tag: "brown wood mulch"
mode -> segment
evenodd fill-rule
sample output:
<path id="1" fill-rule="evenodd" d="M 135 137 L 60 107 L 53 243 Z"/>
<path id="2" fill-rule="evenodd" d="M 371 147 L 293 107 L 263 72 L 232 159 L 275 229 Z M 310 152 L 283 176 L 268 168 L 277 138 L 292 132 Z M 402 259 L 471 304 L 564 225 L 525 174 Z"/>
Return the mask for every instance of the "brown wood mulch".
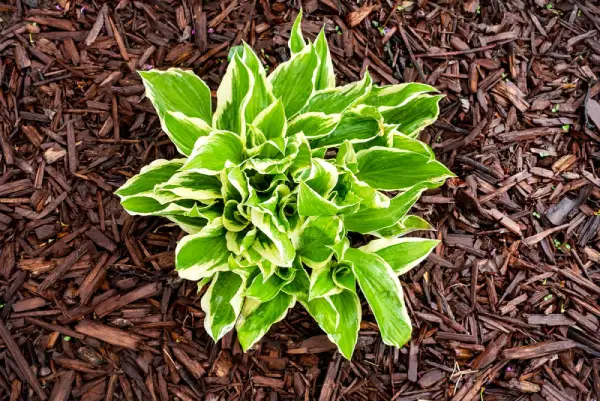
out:
<path id="1" fill-rule="evenodd" d="M 500 0 L 379 1 L 313 0 L 274 2 L 263 0 L 90 2 L 78 0 L 5 0 L 0 3 L 0 363 L 0 400 L 357 400 L 493 400 L 572 401 L 600 399 L 600 175 L 600 8 L 594 1 Z M 173 66 L 191 68 L 215 90 L 225 69 L 228 49 L 245 39 L 272 69 L 288 56 L 285 47 L 292 21 L 302 4 L 307 15 L 304 28 L 313 38 L 324 21 L 340 82 L 358 79 L 367 68 L 381 85 L 421 79 L 445 92 L 440 120 L 421 136 L 459 177 L 424 197 L 415 210 L 433 222 L 442 243 L 428 260 L 402 279 L 414 326 L 413 340 L 400 351 L 383 345 L 373 318 L 366 308 L 354 360 L 343 360 L 306 313 L 298 307 L 251 352 L 243 354 L 233 334 L 214 344 L 202 329 L 203 315 L 194 283 L 179 280 L 173 272 L 173 251 L 181 230 L 161 219 L 129 217 L 111 193 L 152 159 L 176 157 L 175 149 L 164 135 L 135 70 Z"/>

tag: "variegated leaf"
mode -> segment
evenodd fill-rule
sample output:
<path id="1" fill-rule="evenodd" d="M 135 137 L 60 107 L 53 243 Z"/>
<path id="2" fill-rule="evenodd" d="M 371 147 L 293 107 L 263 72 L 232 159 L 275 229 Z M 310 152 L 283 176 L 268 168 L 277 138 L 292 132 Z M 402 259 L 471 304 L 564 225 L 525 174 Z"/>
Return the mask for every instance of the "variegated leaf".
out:
<path id="1" fill-rule="evenodd" d="M 363 294 L 368 302 L 378 324 L 384 344 L 402 348 L 411 337 L 412 328 L 404 300 L 402 287 L 395 273 L 383 258 L 375 254 L 371 254 L 351 247 L 346 253 L 345 259 L 352 264 L 352 268 Z"/>
<path id="2" fill-rule="evenodd" d="M 310 141 L 311 147 L 313 149 L 338 146 L 347 141 L 354 143 L 366 142 L 384 134 L 384 120 L 380 112 L 374 106 L 365 106 L 361 105 L 344 112 L 340 121 L 330 135 L 315 139 Z"/>
<path id="3" fill-rule="evenodd" d="M 262 303 L 250 298 L 246 298 L 242 312 L 236 324 L 237 336 L 243 349 L 246 351 L 252 347 L 256 342 L 260 340 L 273 324 L 278 322 L 284 318 L 287 312 L 295 303 L 295 297 L 281 291 L 272 299 L 266 302 Z"/>
<path id="4" fill-rule="evenodd" d="M 374 240 L 359 249 L 365 252 L 377 254 L 385 260 L 392 268 L 395 273 L 399 275 L 406 273 L 423 261 L 433 250 L 440 242 L 432 239 L 404 237 L 406 238 L 380 239 Z"/>
<path id="5" fill-rule="evenodd" d="M 242 61 L 238 53 L 236 53 L 230 63 L 219 87 L 217 93 L 217 108 L 213 117 L 213 127 L 220 130 L 230 131 L 240 135 L 244 135 L 246 122 L 246 108 L 251 99 L 255 84 L 254 79 L 254 75 L 247 65 Z"/>
<path id="6" fill-rule="evenodd" d="M 373 147 L 357 153 L 358 171 L 356 175 L 358 179 L 365 182 L 373 188 L 380 190 L 404 190 L 423 183 L 443 183 L 447 178 L 455 176 L 444 165 L 435 160 L 431 160 L 429 155 L 395 148 Z"/>
<path id="7" fill-rule="evenodd" d="M 281 64 L 269 75 L 268 79 L 272 86 L 275 98 L 281 98 L 284 105 L 287 118 L 291 118 L 305 106 L 315 90 L 315 82 L 318 73 L 319 59 L 316 51 L 313 45 L 308 45 L 299 52 L 293 55 L 289 61 Z"/>
<path id="8" fill-rule="evenodd" d="M 193 171 L 208 175 L 216 175 L 226 167 L 232 167 L 241 164 L 243 160 L 243 144 L 239 136 L 230 131 L 215 131 L 208 136 L 200 137 L 196 142 L 193 151 L 184 165 L 181 169 L 187 171 Z"/>
<path id="9" fill-rule="evenodd" d="M 211 275 L 219 271 L 224 271 L 228 269 L 228 261 L 229 253 L 225 236 L 225 230 L 221 224 L 212 224 L 204 228 L 198 233 L 186 236 L 178 243 L 175 254 L 175 259 L 176 269 L 180 277 L 186 279 L 194 281 Z"/>
<path id="10" fill-rule="evenodd" d="M 358 104 L 370 93 L 372 85 L 372 79 L 367 70 L 362 80 L 348 84 L 344 86 L 318 90 L 310 99 L 307 105 L 302 111 L 302 113 L 319 112 L 329 115 L 342 113 L 348 108 Z"/>
<path id="11" fill-rule="evenodd" d="M 230 331 L 235 325 L 235 323 L 241 311 L 244 299 L 245 281 L 245 277 L 230 271 L 215 272 L 215 274 L 207 291 L 204 295 L 201 302 L 202 309 L 205 313 L 204 326 L 208 334 L 212 337 L 214 341 L 217 341 Z"/>

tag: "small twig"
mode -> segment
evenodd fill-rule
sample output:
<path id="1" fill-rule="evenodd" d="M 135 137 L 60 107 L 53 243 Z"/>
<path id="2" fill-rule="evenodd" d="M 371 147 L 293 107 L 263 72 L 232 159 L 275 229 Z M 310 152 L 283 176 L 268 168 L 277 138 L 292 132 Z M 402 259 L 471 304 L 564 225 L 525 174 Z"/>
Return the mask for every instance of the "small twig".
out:
<path id="1" fill-rule="evenodd" d="M 495 47 L 503 45 L 510 42 L 515 39 L 511 39 L 506 41 L 500 42 L 477 48 L 470 49 L 462 51 L 457 51 L 438 53 L 431 54 L 427 53 L 416 54 L 415 57 L 418 58 L 443 58 L 447 57 L 467 54 L 474 53 L 481 51 L 490 50 L 495 48 Z"/>
<path id="2" fill-rule="evenodd" d="M 588 101 L 590 97 L 590 90 L 592 86 L 590 81 L 588 79 L 587 84 L 586 93 L 584 98 L 583 107 L 584 105 L 583 116 L 583 127 L 587 127 L 589 122 L 588 115 Z"/>
<path id="3" fill-rule="evenodd" d="M 46 400 L 47 397 L 43 389 L 34 374 L 16 342 L 7 328 L 0 319 L 0 336 L 6 345 L 16 364 L 27 381 L 41 400 Z"/>
<path id="4" fill-rule="evenodd" d="M 421 67 L 420 66 L 415 57 L 414 53 L 413 53 L 405 31 L 402 26 L 399 23 L 398 27 L 403 41 L 408 51 L 411 60 L 415 67 L 416 67 L 420 77 L 423 83 L 426 83 L 427 81 Z"/>

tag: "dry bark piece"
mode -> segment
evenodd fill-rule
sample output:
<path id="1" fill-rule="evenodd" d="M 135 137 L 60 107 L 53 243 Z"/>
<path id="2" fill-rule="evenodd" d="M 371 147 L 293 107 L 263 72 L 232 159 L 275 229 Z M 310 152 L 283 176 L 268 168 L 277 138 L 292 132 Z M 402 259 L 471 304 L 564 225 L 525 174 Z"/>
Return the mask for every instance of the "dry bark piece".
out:
<path id="1" fill-rule="evenodd" d="M 524 130 L 505 133 L 498 136 L 502 142 L 511 142 L 532 140 L 541 136 L 546 136 L 555 135 L 563 133 L 562 128 L 533 128 Z"/>
<path id="2" fill-rule="evenodd" d="M 12 306 L 14 312 L 22 312 L 27 311 L 45 306 L 47 302 L 44 298 L 38 297 L 33 297 L 14 303 Z"/>
<path id="3" fill-rule="evenodd" d="M 579 346 L 577 342 L 570 340 L 563 340 L 565 341 L 543 342 L 527 346 L 505 349 L 502 353 L 503 358 L 508 359 L 533 359 L 556 353 L 565 351 Z"/>
<path id="4" fill-rule="evenodd" d="M 504 226 L 514 233 L 520 236 L 522 234 L 520 226 L 506 215 L 498 210 L 494 208 L 487 211 L 490 216 Z"/>
<path id="5" fill-rule="evenodd" d="M 376 7 L 376 5 L 365 3 L 357 10 L 353 11 L 346 16 L 346 21 L 351 29 L 360 24 Z"/>
<path id="6" fill-rule="evenodd" d="M 320 336 L 315 336 L 307 339 L 296 345 L 289 347 L 287 351 L 288 354 L 312 354 L 324 352 L 328 352 L 336 349 L 336 346 L 324 335 Z"/>
<path id="7" fill-rule="evenodd" d="M 0 336 L 15 361 L 16 365 L 22 374 L 36 393 L 40 399 L 44 400 L 48 399 L 39 382 L 35 376 L 28 363 L 25 359 L 19 347 L 6 327 L 4 323 L 0 319 Z"/>
<path id="8" fill-rule="evenodd" d="M 600 104 L 596 101 L 593 99 L 589 99 L 587 102 L 587 114 L 592 121 L 596 126 L 599 130 L 600 128 Z"/>
<path id="9" fill-rule="evenodd" d="M 565 229 L 565 228 L 569 227 L 570 224 L 566 224 L 560 226 L 551 228 L 534 235 L 530 237 L 526 238 L 522 241 L 523 244 L 529 246 L 536 244 L 555 232 L 558 232 Z"/>
<path id="10" fill-rule="evenodd" d="M 84 234 L 99 246 L 106 249 L 111 252 L 116 250 L 117 248 L 116 244 L 105 235 L 98 229 L 94 226 L 91 226 Z"/>
<path id="11" fill-rule="evenodd" d="M 531 315 L 527 316 L 527 323 L 534 325 L 559 326 L 571 326 L 575 324 L 575 321 L 562 314 L 552 314 L 550 315 Z"/>
<path id="12" fill-rule="evenodd" d="M 71 394 L 71 390 L 73 382 L 75 378 L 75 372 L 71 370 L 72 371 L 66 371 L 61 373 L 58 382 L 54 387 L 49 399 L 52 401 L 67 401 Z"/>
<path id="13" fill-rule="evenodd" d="M 92 337 L 120 347 L 134 350 L 137 349 L 138 344 L 141 339 L 141 337 L 137 335 L 121 330 L 87 320 L 82 320 L 75 328 L 76 331 L 84 335 Z"/>
<path id="14" fill-rule="evenodd" d="M 476 357 L 472 363 L 473 369 L 482 369 L 486 367 L 490 364 L 496 361 L 500 352 L 506 345 L 508 341 L 508 336 L 505 334 L 501 334 L 493 340 L 488 344 L 483 352 Z"/>
<path id="15" fill-rule="evenodd" d="M 96 19 L 84 42 L 87 47 L 91 46 L 96 40 L 102 29 L 104 25 L 105 17 L 107 14 L 108 9 L 108 5 L 104 4 L 99 12 L 96 17 Z"/>
<path id="16" fill-rule="evenodd" d="M 162 289 L 162 284 L 158 282 L 153 282 L 140 287 L 126 294 L 117 297 L 111 298 L 95 306 L 94 311 L 98 316 L 102 317 L 113 311 L 121 308 L 135 301 L 155 295 Z"/>
<path id="17" fill-rule="evenodd" d="M 38 291 L 43 291 L 47 289 L 61 279 L 68 269 L 80 259 L 87 251 L 87 244 L 83 243 L 77 249 L 72 252 L 65 258 L 63 262 L 58 265 L 44 280 L 38 287 Z"/>

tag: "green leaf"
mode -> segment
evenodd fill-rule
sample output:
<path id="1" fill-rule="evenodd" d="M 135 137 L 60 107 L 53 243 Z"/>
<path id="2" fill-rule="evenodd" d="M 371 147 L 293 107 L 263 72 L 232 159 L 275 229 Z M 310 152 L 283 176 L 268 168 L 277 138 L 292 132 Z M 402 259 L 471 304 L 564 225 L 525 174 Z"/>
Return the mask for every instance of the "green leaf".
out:
<path id="1" fill-rule="evenodd" d="M 182 214 L 186 209 L 181 207 L 175 203 L 173 203 L 176 198 L 151 193 L 148 194 L 132 196 L 121 199 L 121 204 L 126 211 L 131 215 L 159 215 Z"/>
<path id="2" fill-rule="evenodd" d="M 298 202 L 298 213 L 302 216 L 333 216 L 342 213 L 347 210 L 353 208 L 354 205 L 338 206 L 335 203 L 324 198 L 311 188 L 303 181 L 300 181 L 299 185 Z"/>
<path id="3" fill-rule="evenodd" d="M 189 156 L 193 149 L 195 142 L 199 137 L 209 135 L 212 130 L 211 126 L 202 119 L 194 117 L 189 117 L 178 111 L 167 111 L 160 120 L 163 131 L 168 135 L 170 139 L 175 145 L 178 151 L 182 154 Z"/>
<path id="4" fill-rule="evenodd" d="M 342 284 L 339 292 L 328 297 L 316 298 L 309 301 L 299 296 L 299 300 L 314 319 L 325 332 L 330 340 L 337 345 L 341 353 L 348 359 L 350 359 L 357 341 L 361 318 L 361 308 L 360 301 L 356 293 L 355 280 L 352 271 L 344 267 L 342 270 L 349 270 L 343 274 L 350 279 L 341 278 L 336 278 L 340 269 L 339 265 L 335 270 L 333 277 L 334 282 L 338 285 Z M 306 282 L 304 282 L 302 287 L 305 291 Z"/>
<path id="5" fill-rule="evenodd" d="M 404 216 L 399 222 L 391 226 L 369 233 L 370 234 L 380 238 L 392 238 L 402 236 L 415 231 L 430 231 L 435 230 L 427 221 L 415 215 Z"/>
<path id="6" fill-rule="evenodd" d="M 342 353 L 346 358 L 350 359 L 358 337 L 358 332 L 361 319 L 361 312 L 360 303 L 354 286 L 352 289 L 344 289 L 338 294 L 328 297 L 318 298 L 308 301 L 307 295 L 309 284 L 309 279 L 305 269 L 301 268 L 297 269 L 294 280 L 284 287 L 282 291 L 295 295 L 304 307 L 328 336 L 331 341 L 336 344 Z"/>
<path id="7" fill-rule="evenodd" d="M 314 46 L 310 45 L 293 55 L 289 61 L 281 64 L 269 75 L 268 79 L 272 86 L 275 98 L 281 98 L 285 108 L 287 119 L 291 118 L 304 107 L 313 93 L 315 88 L 315 81 L 318 69 L 319 60 Z"/>
<path id="8" fill-rule="evenodd" d="M 245 121 L 252 121 L 264 110 L 271 104 L 274 102 L 275 98 L 272 93 L 272 89 L 266 78 L 266 72 L 261 61 L 250 47 L 244 42 L 243 47 L 242 59 L 244 64 L 247 66 L 252 75 L 253 79 L 252 93 L 245 108 Z"/>
<path id="9" fill-rule="evenodd" d="M 335 74 L 327 41 L 324 28 L 322 28 L 314 44 L 319 60 L 319 65 L 315 83 L 315 90 L 321 90 L 335 87 Z"/>
<path id="10" fill-rule="evenodd" d="M 243 160 L 243 145 L 239 136 L 231 132 L 225 131 L 215 131 L 208 136 L 198 138 L 193 151 L 185 164 L 181 169 L 184 170 L 189 170 L 208 175 L 216 175 L 226 167 L 239 165 Z"/>
<path id="11" fill-rule="evenodd" d="M 284 292 L 278 292 L 280 293 L 268 302 L 262 303 L 250 298 L 246 298 L 242 312 L 236 324 L 237 336 L 244 351 L 247 351 L 254 344 L 263 337 L 273 324 L 283 319 L 287 313 L 287 310 L 295 304 L 295 297 L 287 294 Z"/>
<path id="12" fill-rule="evenodd" d="M 384 239 L 374 240 L 360 248 L 362 251 L 376 254 L 382 257 L 392 268 L 397 275 L 405 274 L 424 260 L 433 250 L 439 244 L 439 240 L 434 240 L 422 238 L 405 237 L 405 238 Z"/>
<path id="13" fill-rule="evenodd" d="M 223 271 L 228 269 L 228 261 L 229 253 L 225 236 L 225 229 L 220 225 L 215 224 L 204 227 L 199 233 L 186 236 L 178 243 L 175 253 L 175 261 L 176 269 L 180 277 L 189 280 L 195 281 L 219 271 Z"/>
<path id="14" fill-rule="evenodd" d="M 204 326 L 208 334 L 216 341 L 221 338 L 233 328 L 242 308 L 244 297 L 245 282 L 244 277 L 229 271 L 216 272 L 207 291 L 202 298 L 201 305 L 202 309 L 205 313 Z"/>
<path id="15" fill-rule="evenodd" d="M 330 247 L 332 249 L 337 260 L 343 260 L 343 257 L 346 251 L 350 246 L 350 242 L 346 236 L 344 236 L 341 241 L 337 243 Z"/>
<path id="16" fill-rule="evenodd" d="M 392 146 L 397 149 L 411 151 L 422 155 L 429 158 L 431 160 L 435 160 L 435 155 L 430 147 L 426 144 L 416 139 L 397 132 L 394 132 L 392 138 Z"/>
<path id="17" fill-rule="evenodd" d="M 348 141 L 344 141 L 339 147 L 336 156 L 336 164 L 341 168 L 350 170 L 350 172 L 355 173 L 357 170 L 357 166 L 356 153 L 352 144 Z"/>
<path id="18" fill-rule="evenodd" d="M 264 135 L 266 140 L 273 140 L 285 137 L 287 129 L 287 120 L 285 114 L 285 110 L 280 98 L 277 101 L 271 104 L 257 115 L 253 122 L 253 125 L 260 129 Z"/>
<path id="19" fill-rule="evenodd" d="M 306 43 L 303 37 L 301 29 L 301 23 L 303 12 L 301 8 L 298 14 L 292 27 L 290 34 L 290 38 L 288 42 L 289 48 L 292 54 L 298 53 L 302 51 L 306 47 Z"/>
<path id="20" fill-rule="evenodd" d="M 226 200 L 236 200 L 241 203 L 245 202 L 251 196 L 253 189 L 249 184 L 245 173 L 237 166 L 223 170 L 220 175 L 222 184 L 221 191 L 222 197 Z"/>
<path id="21" fill-rule="evenodd" d="M 433 96 L 427 95 L 422 95 L 410 101 L 395 107 L 387 108 L 379 108 L 386 124 L 397 124 L 400 132 L 411 137 L 415 137 L 422 129 L 436 121 L 439 114 L 439 101 L 444 96 L 438 95 Z"/>
<path id="22" fill-rule="evenodd" d="M 326 334 L 333 333 L 337 331 L 340 324 L 340 317 L 338 312 L 332 302 L 330 297 L 325 297 L 323 298 L 317 298 L 310 301 L 299 299 L 301 303 L 310 315 L 311 315 Z"/>
<path id="23" fill-rule="evenodd" d="M 234 255 L 230 255 L 228 261 L 229 266 L 229 270 L 245 278 L 246 282 L 250 281 L 260 272 L 257 266 L 244 259 L 235 257 Z"/>
<path id="24" fill-rule="evenodd" d="M 330 297 L 332 303 L 339 317 L 339 322 L 336 330 L 327 333 L 330 340 L 337 345 L 340 351 L 345 358 L 350 360 L 357 342 L 362 314 L 360 302 L 355 290 L 342 290 L 344 291 Z"/>
<path id="25" fill-rule="evenodd" d="M 174 216 L 201 217 L 210 220 L 214 219 L 214 211 L 209 218 L 204 215 L 200 215 L 192 214 L 196 208 L 196 202 L 189 200 L 184 200 L 180 199 L 174 195 L 164 192 L 159 193 L 151 192 L 142 195 L 130 196 L 122 199 L 121 204 L 129 214 L 137 215 Z M 207 206 L 212 208 L 212 205 Z"/>
<path id="26" fill-rule="evenodd" d="M 295 248 L 297 249 L 303 219 L 297 214 L 296 199 L 296 194 L 290 194 L 281 200 L 278 205 L 278 214 L 279 220 L 287 233 Z"/>
<path id="27" fill-rule="evenodd" d="M 293 163 L 293 156 L 282 158 L 254 158 L 247 160 L 244 164 L 244 168 L 254 170 L 262 175 L 276 175 L 285 173 Z"/>
<path id="28" fill-rule="evenodd" d="M 178 112 L 188 117 L 201 119 L 210 124 L 212 117 L 211 95 L 210 90 L 204 82 L 191 71 L 182 70 L 177 68 L 171 68 L 165 71 L 156 70 L 144 71 L 139 71 L 143 83 L 146 88 L 146 96 L 150 99 L 157 111 L 159 117 L 163 118 L 167 112 Z"/>
<path id="29" fill-rule="evenodd" d="M 155 186 L 167 182 L 183 165 L 186 159 L 179 159 L 169 160 L 159 159 L 146 166 L 141 169 L 139 174 L 131 178 L 115 192 L 119 197 L 124 198 L 131 196 L 143 194 L 154 191 Z"/>
<path id="30" fill-rule="evenodd" d="M 330 135 L 320 138 L 311 141 L 311 148 L 316 149 L 326 147 L 338 146 L 347 141 L 354 143 L 366 142 L 376 137 L 384 134 L 384 128 L 382 116 L 376 108 L 371 106 L 364 106 L 360 105 L 355 108 L 347 110 L 342 116 L 339 123 Z"/>
<path id="31" fill-rule="evenodd" d="M 416 186 L 394 197 L 387 208 L 380 208 L 362 207 L 356 213 L 348 214 L 343 216 L 344 223 L 347 230 L 365 234 L 379 230 L 393 225 L 402 219 L 427 188 L 424 186 Z"/>
<path id="32" fill-rule="evenodd" d="M 286 152 L 287 155 L 294 155 L 292 162 L 287 172 L 293 177 L 295 177 L 305 169 L 311 166 L 311 159 L 312 161 L 311 150 L 308 141 L 303 134 L 299 133 L 292 136 L 288 137 L 287 141 Z"/>
<path id="33" fill-rule="evenodd" d="M 171 216 L 166 216 L 166 218 L 176 224 L 184 231 L 189 234 L 194 234 L 199 232 L 206 226 L 208 222 L 206 219 L 193 217 L 189 217 L 181 215 L 169 215 Z"/>
<path id="34" fill-rule="evenodd" d="M 299 239 L 299 243 L 297 247 L 297 253 L 305 264 L 314 269 L 325 265 L 331 258 L 333 254 L 332 247 L 341 241 L 344 234 L 344 229 L 342 220 L 336 216 L 318 217 L 311 217 L 307 218 L 302 226 L 302 230 Z"/>
<path id="35" fill-rule="evenodd" d="M 380 256 L 364 252 L 358 249 L 351 248 L 346 251 L 345 259 L 352 264 L 353 272 L 378 324 L 384 344 L 400 348 L 410 340 L 412 328 L 406 306 L 404 302 L 402 287 L 394 271 Z"/>
<path id="36" fill-rule="evenodd" d="M 372 79 L 367 70 L 362 80 L 348 84 L 344 86 L 320 90 L 317 90 L 301 113 L 323 113 L 329 115 L 342 113 L 348 108 L 360 103 L 361 99 L 370 93 L 372 84 Z"/>
<path id="37" fill-rule="evenodd" d="M 295 270 L 295 274 L 293 280 L 292 280 L 282 288 L 282 291 L 297 298 L 301 302 L 308 300 L 309 279 L 308 275 L 301 262 L 300 263 L 300 258 L 295 258 L 293 265 L 293 269 Z"/>
<path id="38" fill-rule="evenodd" d="M 373 87 L 368 97 L 362 101 L 364 104 L 379 107 L 395 107 L 408 102 L 406 102 L 407 100 L 427 93 L 438 92 L 434 87 L 420 83 L 406 83 L 404 84 L 392 85 L 380 87 Z"/>
<path id="39" fill-rule="evenodd" d="M 248 216 L 246 214 L 244 206 L 235 200 L 230 200 L 225 203 L 224 211 L 223 209 L 222 223 L 226 230 L 230 232 L 238 232 L 244 230 L 248 226 L 249 222 Z"/>
<path id="40" fill-rule="evenodd" d="M 273 274 L 267 278 L 261 273 L 254 278 L 246 293 L 246 296 L 257 300 L 262 303 L 272 300 L 281 290 L 285 286 L 293 280 L 295 276 L 295 272 L 285 279 L 276 274 Z M 285 269 L 287 270 L 294 271 L 293 269 Z"/>
<path id="41" fill-rule="evenodd" d="M 344 261 L 344 257 L 340 257 L 341 262 L 337 262 L 337 263 L 333 265 L 332 274 L 332 278 L 336 285 L 341 288 L 350 290 L 355 292 L 356 288 L 356 280 L 353 273 L 352 268 L 350 263 Z M 346 250 L 350 248 L 345 248 L 344 255 Z"/>
<path id="42" fill-rule="evenodd" d="M 335 190 L 331 192 L 331 201 L 333 202 L 341 208 L 340 215 L 350 214 L 358 211 L 361 205 L 362 199 L 352 191 L 346 192 L 339 192 Z"/>
<path id="43" fill-rule="evenodd" d="M 261 152 L 261 148 L 267 141 L 264 133 L 257 127 L 252 124 L 248 124 L 245 134 L 245 138 L 242 138 L 242 142 L 246 144 L 245 145 L 247 149 L 247 153 L 249 157 L 253 157 Z"/>
<path id="44" fill-rule="evenodd" d="M 322 196 L 326 197 L 335 186 L 338 180 L 338 172 L 334 164 L 323 159 L 313 158 L 311 169 L 306 171 L 302 176 L 306 185 Z"/>
<path id="45" fill-rule="evenodd" d="M 213 126 L 218 129 L 233 132 L 243 136 L 245 130 L 246 121 L 245 114 L 246 108 L 251 98 L 255 84 L 252 72 L 242 61 L 237 52 L 230 63 L 219 87 L 217 93 L 217 108 L 213 117 Z"/>
<path id="46" fill-rule="evenodd" d="M 229 50 L 227 58 L 228 63 L 230 63 L 236 55 L 243 59 L 244 51 L 244 46 L 242 45 L 235 45 L 237 46 L 232 46 Z"/>
<path id="47" fill-rule="evenodd" d="M 326 265 L 318 268 L 313 268 L 310 278 L 309 301 L 315 299 L 333 295 L 340 293 L 344 289 L 339 287 L 338 287 L 333 279 L 332 274 L 331 265 Z"/>
<path id="48" fill-rule="evenodd" d="M 237 232 L 227 231 L 226 236 L 227 247 L 229 251 L 234 253 L 236 255 L 240 255 L 244 252 L 246 252 L 250 249 L 252 245 L 255 240 L 257 232 L 256 228 L 248 229 Z"/>
<path id="49" fill-rule="evenodd" d="M 422 154 L 393 148 L 374 147 L 357 153 L 358 169 L 357 178 L 365 182 L 373 188 L 380 190 L 397 190 L 406 189 L 418 184 L 426 182 L 431 183 L 441 183 L 447 178 L 454 176 L 444 165 Z"/>
<path id="50" fill-rule="evenodd" d="M 336 127 L 340 121 L 341 116 L 336 114 L 330 115 L 320 112 L 310 112 L 297 115 L 293 120 L 291 120 L 288 128 L 287 135 L 293 135 L 302 132 L 307 139 L 311 140 L 324 137 L 330 135 Z"/>
<path id="51" fill-rule="evenodd" d="M 391 132 L 395 130 L 396 125 L 384 124 L 384 133 L 369 140 L 364 142 L 354 144 L 354 150 L 357 152 L 369 149 L 373 147 L 380 147 L 393 148 L 393 132 Z"/>
<path id="52" fill-rule="evenodd" d="M 311 150 L 311 155 L 316 158 L 325 158 L 327 154 L 327 148 L 319 148 L 321 149 L 317 149 Z"/>
<path id="53" fill-rule="evenodd" d="M 195 202 L 192 207 L 188 208 L 183 214 L 184 216 L 197 218 L 201 218 L 205 219 L 210 222 L 212 222 L 215 220 L 220 219 L 223 212 L 223 205 L 220 203 L 215 202 L 215 203 L 209 205 L 203 206 Z"/>
<path id="54" fill-rule="evenodd" d="M 200 293 L 202 289 L 212 281 L 213 277 L 214 276 L 209 276 L 211 277 L 206 277 L 197 282 L 197 289 L 198 293 Z"/>
<path id="55" fill-rule="evenodd" d="M 278 227 L 278 223 L 275 217 L 267 213 L 260 211 L 256 208 L 252 208 L 251 213 L 251 220 L 255 227 L 260 231 L 257 235 L 252 247 L 257 252 L 264 258 L 277 266 L 286 267 L 291 267 L 295 256 L 295 250 L 287 233 L 281 231 Z"/>
<path id="56" fill-rule="evenodd" d="M 166 182 L 157 186 L 158 191 L 165 191 L 173 194 L 180 198 L 185 199 L 195 200 L 206 203 L 211 203 L 215 200 L 221 198 L 221 183 L 217 177 L 203 174 L 193 171 L 183 171 L 176 173 Z"/>
<path id="57" fill-rule="evenodd" d="M 360 199 L 361 206 L 376 208 L 385 208 L 389 206 L 391 200 L 385 195 L 372 188 L 366 183 L 360 180 L 350 171 L 345 171 L 339 176 L 337 184 L 334 190 L 339 193 L 343 193 L 347 192 L 353 194 Z"/>
<path id="58" fill-rule="evenodd" d="M 285 151 L 285 138 L 276 138 L 272 140 L 267 140 L 264 133 L 260 129 L 255 126 L 250 124 L 251 125 L 247 125 L 246 136 L 246 155 L 247 159 L 268 159 L 281 160 Z"/>
<path id="59" fill-rule="evenodd" d="M 170 179 L 183 164 L 184 159 L 177 159 L 169 161 L 160 159 L 153 162 L 149 165 L 142 168 L 139 174 L 131 178 L 120 188 L 115 192 L 121 199 L 121 204 L 128 213 L 132 215 L 148 215 L 161 213 L 162 215 L 177 213 L 184 213 L 187 209 L 175 203 L 179 198 L 178 196 L 173 194 L 156 192 L 154 189 Z"/>

